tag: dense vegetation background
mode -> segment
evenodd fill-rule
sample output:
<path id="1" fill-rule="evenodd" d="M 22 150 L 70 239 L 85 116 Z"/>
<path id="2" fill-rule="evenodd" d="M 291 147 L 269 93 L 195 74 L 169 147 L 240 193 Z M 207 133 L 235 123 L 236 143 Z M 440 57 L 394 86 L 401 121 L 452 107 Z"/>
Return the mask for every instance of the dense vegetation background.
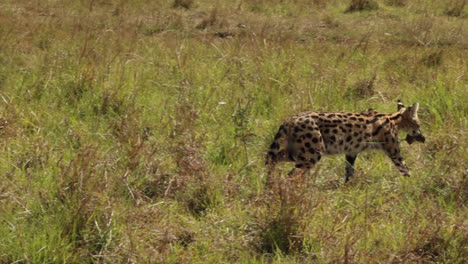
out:
<path id="1" fill-rule="evenodd" d="M 411 0 L 236 0 L 153 0 L 68 0 L 2 0 L 0 4 L 0 263 L 350 263 L 463 263 L 468 257 L 468 25 L 468 6 L 465 1 Z M 344 185 L 344 157 L 325 157 L 303 181 L 289 180 L 285 176 L 291 165 L 282 166 L 271 189 L 265 189 L 264 154 L 282 119 L 291 114 L 306 110 L 361 111 L 370 107 L 382 112 L 394 112 L 397 98 L 408 104 L 419 102 L 426 143 L 409 145 L 402 141 L 403 154 L 412 172 L 412 178 L 401 177 L 389 159 L 377 151 L 358 156 L 355 178 L 348 184 Z"/>

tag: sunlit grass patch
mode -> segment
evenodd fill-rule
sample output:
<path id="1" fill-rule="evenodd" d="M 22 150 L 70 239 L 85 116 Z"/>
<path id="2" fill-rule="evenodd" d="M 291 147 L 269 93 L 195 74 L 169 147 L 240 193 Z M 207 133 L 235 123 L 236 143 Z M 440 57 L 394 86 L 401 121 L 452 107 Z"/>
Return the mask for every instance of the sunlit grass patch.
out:
<path id="1" fill-rule="evenodd" d="M 101 1 L 35 2 L 6 0 L 0 6 L 0 263 L 66 262 L 79 263 L 101 262 L 222 263 L 378 263 L 435 262 L 462 263 L 466 256 L 467 131 L 466 22 L 466 5 L 456 1 L 374 1 L 379 9 L 344 13 L 352 1 L 204 1 Z M 401 142 L 402 152 L 413 175 L 410 179 L 399 176 L 393 164 L 381 152 L 360 153 L 356 163 L 356 174 L 349 184 L 344 184 L 344 159 L 340 156 L 323 158 L 302 181 L 285 177 L 291 165 L 281 165 L 275 175 L 275 185 L 269 189 L 265 184 L 265 153 L 282 119 L 294 113 L 311 110 L 360 112 L 371 107 L 383 113 L 394 111 L 397 98 L 408 104 L 419 101 L 423 133 L 428 136 L 425 144 L 411 145 Z"/>

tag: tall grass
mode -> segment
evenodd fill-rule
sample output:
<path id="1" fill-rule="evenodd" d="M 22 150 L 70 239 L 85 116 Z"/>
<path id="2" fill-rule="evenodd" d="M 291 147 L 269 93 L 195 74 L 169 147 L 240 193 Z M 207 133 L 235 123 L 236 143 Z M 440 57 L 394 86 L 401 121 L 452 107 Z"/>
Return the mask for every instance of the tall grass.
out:
<path id="1" fill-rule="evenodd" d="M 378 9 L 361 12 L 345 12 L 352 1 L 174 1 L 84 1 L 54 2 L 5 0 L 0 6 L 0 263 L 71 263 L 145 263 L 337 263 L 424 263 L 428 262 L 461 263 L 468 257 L 467 245 L 468 141 L 467 69 L 466 6 L 436 1 L 376 1 Z M 371 107 L 383 112 L 395 111 L 397 98 L 407 103 L 420 102 L 422 129 L 428 139 L 425 144 L 402 145 L 403 153 L 413 174 L 412 178 L 401 178 L 389 159 L 379 152 L 360 154 L 356 164 L 356 175 L 349 184 L 344 185 L 344 162 L 342 157 L 326 157 L 301 180 L 285 177 L 292 164 L 283 164 L 275 173 L 272 186 L 265 187 L 264 155 L 282 119 L 293 113 L 309 110 L 361 111 Z"/>

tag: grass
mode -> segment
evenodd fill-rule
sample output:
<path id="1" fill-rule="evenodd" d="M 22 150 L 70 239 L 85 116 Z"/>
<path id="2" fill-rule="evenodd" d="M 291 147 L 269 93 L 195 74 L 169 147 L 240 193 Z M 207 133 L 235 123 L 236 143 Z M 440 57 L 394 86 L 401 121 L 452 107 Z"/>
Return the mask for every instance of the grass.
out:
<path id="1" fill-rule="evenodd" d="M 468 104 L 466 5 L 451 1 L 372 1 L 379 8 L 346 13 L 352 1 L 196 1 L 31 1 L 5 0 L 0 6 L 0 263 L 338 263 L 463 263 L 468 257 L 467 199 L 468 195 Z M 397 98 L 408 104 L 419 102 L 426 144 L 402 145 L 402 151 L 413 175 L 409 178 L 401 177 L 389 159 L 377 152 L 360 154 L 355 176 L 349 184 L 344 185 L 344 159 L 340 156 L 324 158 L 303 181 L 285 178 L 291 164 L 285 164 L 275 176 L 271 189 L 265 188 L 264 154 L 282 119 L 291 114 L 307 110 L 361 111 L 370 108 L 385 112 L 395 111 Z"/>

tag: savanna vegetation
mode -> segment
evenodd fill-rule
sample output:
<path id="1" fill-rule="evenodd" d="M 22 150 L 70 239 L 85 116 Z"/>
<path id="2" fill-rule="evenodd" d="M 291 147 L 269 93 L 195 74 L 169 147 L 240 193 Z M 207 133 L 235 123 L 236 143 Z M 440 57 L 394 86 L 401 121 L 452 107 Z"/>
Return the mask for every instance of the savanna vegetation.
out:
<path id="1" fill-rule="evenodd" d="M 152 1 L 136 0 L 1 0 L 0 5 L 0 263 L 432 263 L 466 263 L 468 256 L 468 7 L 465 0 L 156 0 Z M 286 178 L 292 164 L 284 164 L 276 174 L 271 188 L 265 188 L 265 153 L 282 119 L 291 114 L 307 110 L 361 111 L 371 107 L 381 112 L 395 112 L 397 98 L 408 104 L 419 102 L 425 143 L 410 145 L 401 141 L 403 154 L 412 173 L 411 178 L 401 177 L 389 158 L 377 151 L 358 156 L 355 177 L 344 185 L 344 156 L 325 157 L 302 181 Z"/>

